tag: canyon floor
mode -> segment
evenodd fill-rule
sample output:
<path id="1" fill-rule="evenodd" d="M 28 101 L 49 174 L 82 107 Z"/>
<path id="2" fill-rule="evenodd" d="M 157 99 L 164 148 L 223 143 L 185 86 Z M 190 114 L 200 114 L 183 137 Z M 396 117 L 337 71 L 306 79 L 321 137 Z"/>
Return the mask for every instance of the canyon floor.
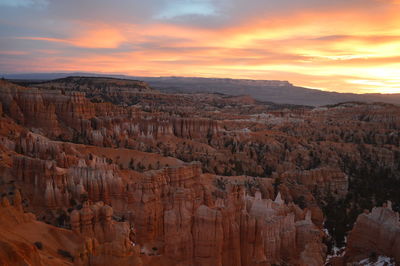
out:
<path id="1" fill-rule="evenodd" d="M 202 265 L 206 266 L 295 265 L 376 265 L 380 261 L 393 265 L 400 263 L 400 106 L 387 103 L 347 102 L 317 107 L 259 101 L 247 95 L 230 96 L 220 93 L 169 93 L 156 90 L 143 81 L 100 77 L 69 77 L 50 81 L 18 84 L 0 79 L 0 192 L 2 196 L 0 210 L 0 265 Z"/>

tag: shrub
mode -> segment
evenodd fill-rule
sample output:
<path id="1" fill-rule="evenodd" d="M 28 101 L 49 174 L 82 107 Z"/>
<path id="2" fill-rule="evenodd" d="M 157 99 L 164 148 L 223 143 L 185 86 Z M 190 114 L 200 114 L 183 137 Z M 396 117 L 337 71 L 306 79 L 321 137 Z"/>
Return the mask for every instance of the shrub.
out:
<path id="1" fill-rule="evenodd" d="M 38 241 L 33 244 L 40 250 L 44 249 L 43 248 L 43 244 L 40 242 Z"/>
<path id="2" fill-rule="evenodd" d="M 74 261 L 74 257 L 70 254 L 71 253 L 65 250 L 59 249 L 58 249 L 57 253 L 66 258 L 71 259 L 69 260 Z"/>
<path id="3" fill-rule="evenodd" d="M 369 261 L 373 263 L 376 263 L 378 259 L 378 256 L 376 252 L 372 252 L 369 257 Z"/>
<path id="4" fill-rule="evenodd" d="M 228 181 L 225 180 L 222 177 L 214 179 L 214 185 L 221 190 L 225 190 L 226 188 L 226 184 L 227 186 Z"/>

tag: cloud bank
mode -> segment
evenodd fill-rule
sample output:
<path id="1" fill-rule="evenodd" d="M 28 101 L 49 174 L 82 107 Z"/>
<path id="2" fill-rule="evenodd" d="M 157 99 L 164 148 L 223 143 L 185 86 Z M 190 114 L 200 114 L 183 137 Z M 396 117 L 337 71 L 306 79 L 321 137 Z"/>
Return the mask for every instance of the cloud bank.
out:
<path id="1" fill-rule="evenodd" d="M 267 79 L 285 79 L 299 85 L 328 90 L 355 92 L 400 92 L 400 6 L 398 0 L 340 0 L 336 1 L 292 0 L 271 1 L 261 0 L 157 0 L 150 1 L 122 0 L 117 1 L 99 0 L 66 1 L 56 0 L 0 0 L 0 72 L 7 73 L 26 72 L 87 71 L 136 75 L 157 76 L 167 75 Z"/>

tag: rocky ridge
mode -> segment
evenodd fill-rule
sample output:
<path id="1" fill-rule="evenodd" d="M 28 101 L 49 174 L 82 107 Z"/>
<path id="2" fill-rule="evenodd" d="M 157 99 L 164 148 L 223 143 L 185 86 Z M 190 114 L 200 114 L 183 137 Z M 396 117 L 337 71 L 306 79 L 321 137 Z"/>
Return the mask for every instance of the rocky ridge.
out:
<path id="1" fill-rule="evenodd" d="M 78 84 L 84 88 L 62 85 L 67 89 L 27 88 L 0 80 L 1 117 L 0 122 L 1 177 L 0 192 L 7 194 L 17 189 L 21 192 L 23 209 L 35 214 L 39 220 L 78 236 L 95 238 L 103 261 L 127 263 L 134 259 L 154 265 L 268 265 L 276 264 L 303 265 L 322 265 L 328 252 L 323 242 L 326 236 L 321 230 L 323 225 L 338 232 L 337 226 L 330 224 L 337 214 L 331 206 L 352 206 L 345 211 L 350 221 L 360 208 L 367 208 L 375 202 L 355 201 L 367 197 L 354 189 L 356 185 L 366 186 L 375 173 L 380 175 L 375 187 L 386 186 L 398 176 L 399 137 L 396 130 L 399 126 L 398 107 L 390 105 L 368 105 L 353 103 L 310 110 L 302 108 L 273 110 L 246 98 L 227 99 L 218 106 L 218 97 L 211 95 L 179 95 L 159 96 L 157 92 L 142 92 L 143 103 L 163 99 L 162 107 L 149 112 L 150 105 L 138 105 L 125 98 L 123 106 L 105 102 L 98 102 L 86 94 L 87 83 Z M 176 113 L 178 101 L 200 97 L 200 102 Z M 387 193 L 397 209 L 395 186 Z M 381 201 L 383 196 L 376 191 L 376 200 Z M 211 107 L 209 111 L 200 111 L 203 106 Z M 361 175 L 368 181 L 361 183 Z M 76 260 L 81 255 L 71 254 Z M 109 95 L 111 88 L 103 94 Z M 353 225 L 345 219 L 345 224 Z"/>

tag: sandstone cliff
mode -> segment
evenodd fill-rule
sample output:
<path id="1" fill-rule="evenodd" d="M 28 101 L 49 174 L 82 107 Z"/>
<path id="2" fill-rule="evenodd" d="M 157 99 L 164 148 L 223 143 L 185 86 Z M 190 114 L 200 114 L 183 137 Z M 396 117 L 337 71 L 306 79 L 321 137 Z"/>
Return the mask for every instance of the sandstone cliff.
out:
<path id="1" fill-rule="evenodd" d="M 365 213 L 359 215 L 353 229 L 352 230 L 349 235 L 348 242 L 344 259 L 347 261 L 357 261 L 369 257 L 373 254 L 386 256 L 395 259 L 396 264 L 400 263 L 400 230 L 399 213 L 392 210 L 391 202 L 389 202 L 382 207 L 374 207 L 371 212 L 366 211 Z"/>
<path id="2" fill-rule="evenodd" d="M 69 253 L 74 260 L 84 264 L 128 264 L 141 261 L 146 265 L 323 265 L 327 252 L 321 227 L 326 226 L 332 232 L 342 237 L 354 221 L 352 217 L 384 196 L 390 198 L 397 207 L 399 163 L 399 108 L 395 106 L 350 104 L 313 109 L 301 108 L 272 110 L 264 104 L 245 97 L 231 98 L 219 95 L 168 95 L 153 91 L 140 81 L 130 85 L 120 81 L 85 81 L 74 79 L 56 84 L 27 88 L 0 80 L 0 192 L 7 196 L 19 190 L 14 209 L 22 216 L 22 209 L 36 214 L 37 221 L 28 222 L 30 230 L 47 233 L 53 230 L 69 239 L 61 249 L 62 240 L 54 246 Z M 374 251 L 395 257 L 386 245 L 376 249 L 383 234 L 395 247 L 397 242 L 383 229 L 380 217 L 389 217 L 386 210 L 379 214 L 376 210 L 358 221 L 349 239 L 349 253 Z M 40 262 L 42 255 L 29 245 L 27 254 L 17 250 L 15 260 Z M 358 225 L 374 233 L 364 238 L 358 232 Z M 51 257 L 66 261 L 51 249 Z M 395 228 L 395 219 L 391 217 L 390 228 Z M 15 235 L 26 231 L 16 227 Z"/>

